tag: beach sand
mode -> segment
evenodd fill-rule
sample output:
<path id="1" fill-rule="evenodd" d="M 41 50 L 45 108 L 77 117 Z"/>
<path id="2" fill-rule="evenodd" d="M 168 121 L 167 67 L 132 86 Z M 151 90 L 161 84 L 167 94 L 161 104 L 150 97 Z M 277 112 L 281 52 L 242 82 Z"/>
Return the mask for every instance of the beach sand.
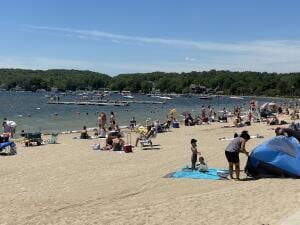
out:
<path id="1" fill-rule="evenodd" d="M 67 134 L 58 136 L 59 144 L 25 147 L 18 142 L 18 156 L 0 157 L 0 180 L 1 208 L 0 224 L 97 224 L 232 224 L 254 225 L 259 224 L 280 224 L 286 218 L 299 210 L 300 194 L 299 180 L 293 179 L 264 179 L 243 181 L 223 180 L 200 180 L 163 178 L 166 174 L 179 170 L 185 165 L 190 164 L 190 138 L 198 138 L 198 147 L 210 167 L 227 168 L 227 162 L 224 155 L 224 149 L 230 141 L 220 141 L 220 137 L 232 137 L 234 133 L 247 129 L 251 135 L 262 134 L 265 139 L 251 139 L 247 144 L 248 151 L 269 137 L 274 136 L 274 131 L 264 123 L 260 123 L 244 128 L 220 128 L 225 124 L 215 123 L 216 124 L 190 127 L 183 127 L 160 134 L 153 140 L 153 144 L 159 144 L 159 150 L 142 150 L 141 147 L 134 148 L 134 153 L 129 154 L 116 152 L 94 151 L 91 145 L 99 143 L 99 139 L 93 140 L 72 139 L 79 134 Z M 241 168 L 245 166 L 246 156 L 241 154 Z"/>

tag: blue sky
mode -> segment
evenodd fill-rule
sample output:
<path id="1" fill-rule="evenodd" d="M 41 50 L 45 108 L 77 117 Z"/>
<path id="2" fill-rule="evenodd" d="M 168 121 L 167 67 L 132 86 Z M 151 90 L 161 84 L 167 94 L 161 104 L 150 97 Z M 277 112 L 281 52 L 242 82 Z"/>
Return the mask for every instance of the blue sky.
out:
<path id="1" fill-rule="evenodd" d="M 112 75 L 123 73 L 162 71 L 169 72 L 179 72 L 200 71 L 213 69 L 239 71 L 298 72 L 300 67 L 300 1 L 294 0 L 251 0 L 247 1 L 235 0 L 116 0 L 0 0 L 0 68 L 7 68 L 50 69 L 57 68 L 92 70 Z"/>

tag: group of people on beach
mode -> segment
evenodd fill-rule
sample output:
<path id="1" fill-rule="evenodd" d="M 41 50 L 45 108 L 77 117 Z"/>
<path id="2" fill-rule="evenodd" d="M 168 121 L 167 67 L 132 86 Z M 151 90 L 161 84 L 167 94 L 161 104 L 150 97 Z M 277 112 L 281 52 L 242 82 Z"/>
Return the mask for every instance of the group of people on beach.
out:
<path id="1" fill-rule="evenodd" d="M 242 131 L 240 135 L 236 134 L 234 138 L 225 149 L 225 155 L 228 162 L 229 170 L 229 175 L 232 180 L 233 178 L 233 171 L 235 171 L 237 181 L 238 180 L 240 179 L 240 164 L 239 153 L 243 153 L 247 155 L 248 157 L 249 153 L 246 149 L 246 142 L 251 139 L 250 138 L 249 132 L 245 130 L 243 131 Z M 198 169 L 201 172 L 205 172 L 208 170 L 208 166 L 201 155 L 197 148 L 197 140 L 195 139 L 191 139 L 191 153 L 192 151 L 191 160 L 191 169 L 194 170 Z M 196 164 L 198 159 L 197 159 L 199 154 L 199 165 Z"/>
<path id="2" fill-rule="evenodd" d="M 240 134 L 235 133 L 233 138 L 230 143 L 226 146 L 225 151 L 225 156 L 228 163 L 229 173 L 230 178 L 233 179 L 240 180 L 240 163 L 239 154 L 243 153 L 249 157 L 249 151 L 246 150 L 246 143 L 250 140 L 250 136 L 247 130 L 243 130 Z M 271 112 L 275 114 L 269 114 L 269 117 L 263 118 L 260 117 L 260 110 L 255 99 L 250 101 L 248 115 L 247 113 L 246 120 L 250 123 L 245 125 L 249 125 L 256 119 L 260 119 L 256 122 L 266 122 L 267 125 L 281 125 L 288 124 L 283 120 L 279 121 L 277 114 L 291 115 L 291 119 L 294 120 L 298 117 L 299 119 L 299 112 L 297 107 L 293 109 L 291 114 L 287 105 L 283 106 L 276 107 L 276 110 Z M 208 165 L 204 162 L 204 158 L 200 155 L 202 154 L 197 150 L 197 140 L 192 138 L 191 143 L 191 170 L 197 170 L 204 171 L 206 170 L 200 169 L 202 165 Z M 276 127 L 275 132 L 276 136 L 282 136 L 282 135 L 296 138 L 300 143 L 300 124 L 293 121 L 289 127 Z M 239 125 L 242 119 L 241 116 L 241 107 L 235 107 L 233 112 L 236 117 L 233 122 L 236 127 L 240 127 Z M 200 154 L 199 161 L 199 165 L 197 165 L 197 158 Z M 186 118 L 190 118 L 192 115 L 187 114 Z M 203 112 L 203 105 L 200 111 Z M 270 104 L 273 106 L 276 104 Z M 235 177 L 233 176 L 235 171 Z"/>
<path id="3" fill-rule="evenodd" d="M 107 122 L 106 113 L 104 112 L 100 112 L 97 121 L 99 128 L 100 129 L 96 129 L 94 135 L 98 138 L 105 138 L 105 146 L 104 146 L 99 150 L 111 150 L 118 151 L 122 150 L 123 147 L 125 142 L 122 138 L 122 136 L 121 131 L 119 127 L 116 123 L 116 119 L 115 114 L 112 110 L 110 113 L 108 132 L 106 128 Z M 80 139 L 90 139 L 91 137 L 88 133 L 87 127 L 85 126 L 84 125 L 80 133 Z"/>

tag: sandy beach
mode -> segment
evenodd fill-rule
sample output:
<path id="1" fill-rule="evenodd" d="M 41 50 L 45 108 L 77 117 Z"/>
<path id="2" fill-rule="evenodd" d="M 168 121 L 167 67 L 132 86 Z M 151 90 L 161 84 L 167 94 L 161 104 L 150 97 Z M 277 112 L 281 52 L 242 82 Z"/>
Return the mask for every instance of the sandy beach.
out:
<path id="1" fill-rule="evenodd" d="M 124 153 L 92 150 L 92 144 L 99 143 L 100 139 L 86 140 L 72 139 L 79 134 L 65 134 L 58 137 L 59 144 L 27 147 L 18 142 L 18 156 L 0 157 L 0 177 L 1 209 L 0 224 L 141 224 L 241 224 L 245 225 L 266 224 L 280 224 L 286 218 L 299 210 L 300 194 L 299 180 L 293 179 L 265 179 L 240 181 L 226 180 L 201 180 L 164 178 L 168 173 L 178 171 L 184 166 L 190 164 L 190 138 L 198 138 L 198 148 L 210 167 L 227 168 L 227 162 L 223 152 L 229 141 L 218 140 L 223 137 L 232 137 L 234 133 L 247 129 L 251 135 L 261 134 L 266 138 L 255 138 L 250 140 L 246 146 L 249 151 L 268 138 L 274 136 L 274 127 L 268 126 L 264 123 L 257 123 L 245 128 L 220 128 L 225 125 L 221 123 L 214 123 L 210 125 L 201 125 L 176 129 L 160 134 L 153 140 L 153 144 L 159 144 L 159 150 L 144 150 L 140 147 L 134 148 L 134 153 L 128 154 Z M 241 154 L 241 168 L 245 166 L 246 156 Z M 101 140 L 102 146 L 105 140 Z"/>

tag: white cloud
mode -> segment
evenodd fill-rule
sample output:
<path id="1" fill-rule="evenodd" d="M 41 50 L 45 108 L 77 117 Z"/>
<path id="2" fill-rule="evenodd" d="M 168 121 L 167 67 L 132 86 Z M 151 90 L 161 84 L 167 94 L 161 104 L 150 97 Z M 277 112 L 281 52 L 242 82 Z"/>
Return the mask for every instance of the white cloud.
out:
<path id="1" fill-rule="evenodd" d="M 209 70 L 213 69 L 222 70 L 245 71 L 245 70 L 273 72 L 295 72 L 300 71 L 300 41 L 280 40 L 256 41 L 229 43 L 209 42 L 156 38 L 123 35 L 110 33 L 94 30 L 84 30 L 42 26 L 28 26 L 27 28 L 38 30 L 53 31 L 55 34 L 75 37 L 84 40 L 100 41 L 105 38 L 116 44 L 124 44 L 143 45 L 152 44 L 173 46 L 177 56 L 181 54 L 180 50 L 184 49 L 184 54 L 188 54 L 189 50 L 194 57 L 180 55 L 176 61 L 173 56 L 172 60 L 159 58 L 143 63 L 139 62 L 132 62 L 124 60 L 120 62 L 90 61 L 87 56 L 86 60 L 66 59 L 61 58 L 59 59 L 44 57 L 16 57 L 0 56 L 0 67 L 13 68 L 44 69 L 62 68 L 71 69 L 79 69 L 92 70 L 113 75 L 120 73 L 143 72 L 161 71 L 168 72 L 183 72 Z"/>
<path id="2" fill-rule="evenodd" d="M 187 40 L 169 39 L 148 37 L 132 36 L 117 34 L 95 30 L 91 30 L 77 29 L 54 27 L 44 26 L 28 26 L 28 28 L 39 30 L 43 30 L 84 35 L 89 37 L 106 38 L 114 40 L 121 40 L 142 43 L 154 44 L 169 45 L 180 47 L 186 47 L 198 50 L 218 51 L 220 52 L 247 53 L 269 55 L 276 54 L 294 56 L 300 56 L 300 41 L 280 40 L 259 41 L 227 43 L 215 42 L 193 41 Z"/>
<path id="3" fill-rule="evenodd" d="M 193 62 L 197 60 L 195 58 L 185 57 L 184 60 L 186 61 L 190 61 Z"/>
<path id="4" fill-rule="evenodd" d="M 264 60 L 249 57 L 239 58 L 241 57 L 236 57 L 225 59 L 212 59 L 206 62 L 192 61 L 191 60 L 178 62 L 170 61 L 162 61 L 144 64 L 140 63 L 133 63 L 121 62 L 123 63 L 102 61 L 100 62 L 57 58 L 37 57 L 16 57 L 0 56 L 0 68 L 13 68 L 36 69 L 76 69 L 96 71 L 110 75 L 116 75 L 122 73 L 147 72 L 159 71 L 168 72 L 182 72 L 199 71 L 215 69 L 218 70 L 244 71 L 279 72 L 294 72 L 299 71 L 300 59 L 296 59 L 295 61 L 291 62 L 282 61 L 275 64 L 268 62 L 268 60 L 262 61 Z M 289 71 L 286 70 L 287 67 Z"/>

